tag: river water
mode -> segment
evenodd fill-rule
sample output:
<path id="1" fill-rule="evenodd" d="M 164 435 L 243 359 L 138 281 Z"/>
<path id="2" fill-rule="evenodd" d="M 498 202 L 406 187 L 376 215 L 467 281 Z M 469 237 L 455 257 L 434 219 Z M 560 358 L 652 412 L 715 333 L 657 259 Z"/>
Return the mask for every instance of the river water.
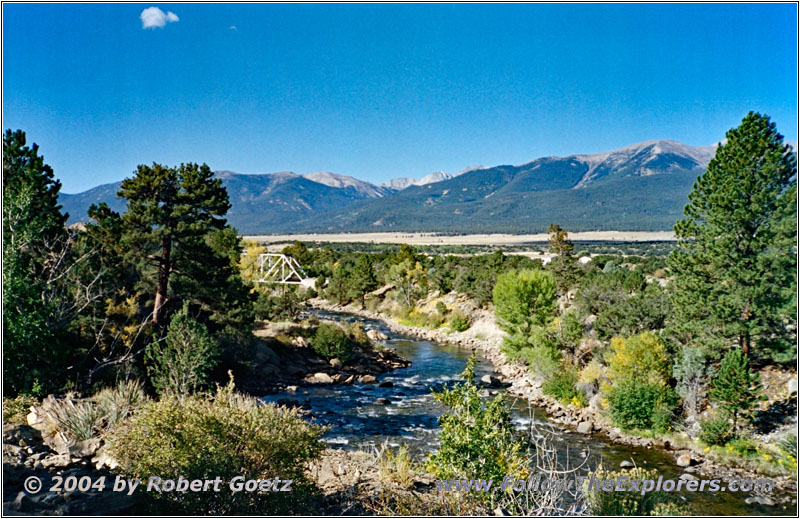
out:
<path id="1" fill-rule="evenodd" d="M 275 401 L 282 398 L 290 398 L 309 403 L 315 421 L 330 428 L 323 439 L 332 448 L 368 451 L 384 443 L 394 447 L 405 444 L 418 460 L 437 448 L 438 417 L 446 410 L 433 399 L 431 392 L 457 381 L 471 353 L 466 349 L 400 335 L 390 330 L 381 321 L 325 311 L 313 311 L 320 318 L 342 321 L 361 321 L 367 330 L 377 329 L 389 337 L 385 345 L 412 362 L 411 366 L 378 376 L 378 384 L 320 385 L 301 387 L 296 393 L 282 392 L 264 397 L 264 401 Z M 623 460 L 629 460 L 642 467 L 657 470 L 664 479 L 677 479 L 684 471 L 674 463 L 673 454 L 657 449 L 636 448 L 612 443 L 601 436 L 580 434 L 561 425 L 549 422 L 545 413 L 537 408 L 530 409 L 526 402 L 508 399 L 513 411 L 513 422 L 519 430 L 530 430 L 532 420 L 536 430 L 547 434 L 557 446 L 560 456 L 580 463 L 587 452 L 592 467 L 600 463 L 608 469 L 616 469 Z M 781 506 L 770 507 L 745 503 L 746 493 L 720 492 L 682 492 L 681 498 L 688 502 L 696 515 L 795 515 Z M 491 364 L 481 358 L 476 368 L 476 377 L 493 372 Z M 391 388 L 378 386 L 391 381 Z M 376 403 L 377 399 L 386 399 L 389 403 Z"/>

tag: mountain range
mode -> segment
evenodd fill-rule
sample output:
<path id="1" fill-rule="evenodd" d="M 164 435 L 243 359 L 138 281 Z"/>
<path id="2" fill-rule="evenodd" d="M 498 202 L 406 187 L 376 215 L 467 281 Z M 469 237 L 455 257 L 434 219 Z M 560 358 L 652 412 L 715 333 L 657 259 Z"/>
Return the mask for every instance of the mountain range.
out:
<path id="1" fill-rule="evenodd" d="M 551 222 L 570 230 L 668 230 L 680 217 L 693 183 L 714 155 L 715 146 L 691 146 L 668 140 L 654 140 L 603 153 L 539 158 L 526 164 L 468 168 L 455 174 L 437 172 L 418 179 L 400 178 L 377 185 L 348 176 L 325 172 L 299 175 L 291 172 L 260 174 L 242 174 L 229 171 L 214 172 L 228 190 L 232 206 L 227 220 L 243 234 L 262 234 L 292 232 L 365 232 L 390 231 L 534 233 L 544 231 Z M 104 201 L 117 211 L 124 211 L 124 201 L 116 198 L 120 182 L 98 186 L 78 194 L 60 194 L 60 201 L 71 223 L 86 220 L 86 211 L 91 204 Z"/>

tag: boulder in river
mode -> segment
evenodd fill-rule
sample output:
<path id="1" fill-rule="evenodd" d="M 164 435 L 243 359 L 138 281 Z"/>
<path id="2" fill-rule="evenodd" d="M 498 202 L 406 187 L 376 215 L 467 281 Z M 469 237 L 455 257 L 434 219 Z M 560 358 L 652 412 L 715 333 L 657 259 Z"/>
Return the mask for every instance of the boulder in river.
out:
<path id="1" fill-rule="evenodd" d="M 343 365 L 341 361 L 337 358 L 332 358 L 334 359 L 330 359 L 329 364 L 335 369 L 341 369 Z"/>
<path id="2" fill-rule="evenodd" d="M 358 381 L 363 384 L 370 384 L 375 383 L 378 381 L 377 380 L 374 376 L 370 375 L 364 375 L 360 377 L 359 376 Z"/>
<path id="3" fill-rule="evenodd" d="M 497 387 L 501 385 L 501 381 L 496 377 L 488 374 L 483 376 L 480 379 L 483 384 L 493 387 Z"/>
<path id="4" fill-rule="evenodd" d="M 334 382 L 331 376 L 326 373 L 322 372 L 318 372 L 313 375 L 311 382 L 316 383 L 322 383 L 329 384 Z"/>
<path id="5" fill-rule="evenodd" d="M 577 427 L 577 432 L 584 434 L 589 434 L 593 431 L 594 427 L 594 423 L 590 420 L 586 420 L 579 423 Z"/>
<path id="6" fill-rule="evenodd" d="M 374 329 L 371 329 L 366 332 L 367 337 L 372 341 L 385 341 L 389 338 L 386 335 L 379 331 Z"/>
<path id="7" fill-rule="evenodd" d="M 620 468 L 634 468 L 635 466 L 635 464 L 631 461 L 627 460 L 623 460 L 619 465 Z"/>
<path id="8" fill-rule="evenodd" d="M 384 388 L 389 388 L 393 387 L 394 383 L 390 381 L 386 381 L 379 384 L 379 387 Z"/>
<path id="9" fill-rule="evenodd" d="M 676 464 L 681 467 L 687 467 L 691 465 L 692 463 L 692 459 L 690 455 L 688 454 L 681 454 L 683 455 L 679 455 L 676 459 Z"/>

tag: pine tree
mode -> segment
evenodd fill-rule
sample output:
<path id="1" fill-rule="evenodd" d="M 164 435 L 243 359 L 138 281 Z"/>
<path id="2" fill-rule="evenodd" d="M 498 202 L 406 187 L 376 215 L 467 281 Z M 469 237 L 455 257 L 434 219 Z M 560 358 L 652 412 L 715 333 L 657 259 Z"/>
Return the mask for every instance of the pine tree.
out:
<path id="1" fill-rule="evenodd" d="M 722 361 L 718 372 L 712 383 L 709 393 L 710 398 L 714 401 L 733 418 L 735 431 L 738 427 L 738 416 L 749 418 L 753 409 L 760 397 L 759 375 L 750 370 L 747 356 L 739 349 L 729 350 Z"/>
<path id="2" fill-rule="evenodd" d="M 37 145 L 27 146 L 25 132 L 6 130 L 3 142 L 3 329 L 4 391 L 10 394 L 35 391 L 36 387 L 47 390 L 57 383 L 56 361 L 61 343 L 59 336 L 65 325 L 57 321 L 56 302 L 48 297 L 54 293 L 48 282 L 53 271 L 53 261 L 64 257 L 66 216 L 61 213 L 58 203 L 58 195 L 61 185 L 54 177 L 53 171 L 39 154 Z"/>
<path id="3" fill-rule="evenodd" d="M 686 217 L 674 226 L 679 246 L 670 256 L 669 265 L 675 275 L 673 295 L 675 318 L 673 329 L 680 342 L 703 344 L 712 356 L 718 358 L 719 352 L 735 343 L 747 357 L 753 348 L 758 353 L 774 350 L 792 356 L 794 339 L 788 331 L 788 324 L 795 323 L 796 255 L 792 249 L 796 240 L 796 159 L 768 117 L 750 112 L 740 126 L 726 133 L 726 142 L 719 146 L 705 173 L 698 178 L 684 210 Z"/>
<path id="4" fill-rule="evenodd" d="M 4 197 L 16 199 L 24 196 L 30 198 L 27 202 L 28 211 L 12 221 L 4 221 L 4 241 L 9 245 L 14 246 L 14 229 L 34 229 L 40 240 L 51 239 L 63 233 L 67 215 L 61 213 L 61 207 L 58 203 L 58 196 L 61 186 L 60 181 L 56 180 L 52 168 L 44 162 L 44 158 L 38 154 L 39 147 L 35 143 L 31 146 L 26 146 L 26 134 L 21 129 L 13 132 L 9 129 L 4 133 L 3 148 L 3 187 Z"/>
<path id="5" fill-rule="evenodd" d="M 227 192 L 219 179 L 215 179 L 208 166 L 189 163 L 172 169 L 155 163 L 152 167 L 142 165 L 138 167 L 136 175 L 123 181 L 118 196 L 128 199 L 127 211 L 123 217 L 125 230 L 123 240 L 131 254 L 135 256 L 141 270 L 156 278 L 152 318 L 154 324 L 160 323 L 164 305 L 167 301 L 170 277 L 176 272 L 186 272 L 190 270 L 199 275 L 197 267 L 206 263 L 211 249 L 205 241 L 206 236 L 216 230 L 222 230 L 226 224 L 224 216 L 230 207 Z M 209 277 L 215 272 L 205 272 Z M 154 272 L 148 266 L 156 267 Z"/>
<path id="6" fill-rule="evenodd" d="M 574 286 L 578 279 L 580 273 L 573 253 L 574 249 L 573 244 L 569 238 L 566 230 L 562 229 L 559 225 L 551 224 L 548 230 L 550 251 L 555 255 L 549 263 L 548 268 L 554 275 L 559 295 L 566 295 L 570 288 Z"/>
<path id="7" fill-rule="evenodd" d="M 362 309 L 365 307 L 365 300 L 366 294 L 377 288 L 378 284 L 377 278 L 374 271 L 372 261 L 369 254 L 361 254 L 359 258 L 352 269 L 349 274 L 350 285 L 353 295 L 360 301 Z"/>

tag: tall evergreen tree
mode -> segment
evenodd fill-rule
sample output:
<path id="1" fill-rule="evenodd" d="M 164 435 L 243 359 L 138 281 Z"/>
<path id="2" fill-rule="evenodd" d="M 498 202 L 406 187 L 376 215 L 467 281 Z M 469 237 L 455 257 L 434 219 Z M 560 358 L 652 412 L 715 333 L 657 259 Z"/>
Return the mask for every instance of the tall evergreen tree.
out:
<path id="1" fill-rule="evenodd" d="M 59 335 L 66 323 L 58 322 L 57 301 L 52 299 L 51 272 L 63 264 L 66 231 L 64 227 L 66 216 L 61 213 L 57 198 L 61 185 L 54 177 L 53 171 L 39 154 L 37 145 L 27 146 L 25 132 L 6 130 L 3 142 L 3 323 L 4 391 L 13 394 L 18 392 L 45 391 L 59 378 L 53 368 L 61 343 Z"/>
<path id="2" fill-rule="evenodd" d="M 35 143 L 31 146 L 26 146 L 26 134 L 21 130 L 12 131 L 8 129 L 4 134 L 3 147 L 3 194 L 14 200 L 24 196 L 30 198 L 27 202 L 28 210 L 23 214 L 19 214 L 15 220 L 7 222 L 4 219 L 4 238 L 10 246 L 14 246 L 14 229 L 34 229 L 41 240 L 53 238 L 63 233 L 67 215 L 61 213 L 61 207 L 58 203 L 58 196 L 61 186 L 60 181 L 56 180 L 52 168 L 44 162 L 44 157 L 38 154 L 39 147 Z"/>
<path id="3" fill-rule="evenodd" d="M 549 263 L 548 268 L 554 275 L 559 295 L 565 295 L 574 286 L 578 279 L 580 273 L 574 253 L 574 246 L 570 239 L 566 230 L 562 229 L 559 225 L 551 224 L 548 230 L 548 240 L 551 253 L 555 255 Z"/>
<path id="4" fill-rule="evenodd" d="M 758 374 L 752 372 L 748 364 L 748 358 L 738 348 L 727 352 L 720 365 L 719 370 L 713 380 L 709 394 L 712 400 L 718 404 L 722 409 L 732 417 L 735 431 L 738 431 L 738 418 L 743 417 L 748 421 L 761 395 L 760 378 Z"/>
<path id="5" fill-rule="evenodd" d="M 223 217 L 230 207 L 227 192 L 219 179 L 214 179 L 209 166 L 190 163 L 171 168 L 157 164 L 138 167 L 136 175 L 123 181 L 118 196 L 128 199 L 128 208 L 123 218 L 125 230 L 122 240 L 137 260 L 142 271 L 152 275 L 155 280 L 152 320 L 153 324 L 160 324 L 164 306 L 167 301 L 170 277 L 177 272 L 186 272 L 206 262 L 210 249 L 204 240 L 211 231 L 223 229 L 227 223 Z"/>
<path id="6" fill-rule="evenodd" d="M 361 254 L 350 272 L 350 287 L 354 297 L 360 301 L 362 309 L 365 307 L 365 300 L 366 294 L 378 287 L 378 282 L 373 267 L 371 256 L 368 254 Z"/>
<path id="7" fill-rule="evenodd" d="M 674 333 L 681 343 L 702 343 L 715 358 L 730 344 L 737 344 L 745 355 L 775 350 L 793 356 L 794 337 L 789 334 L 787 324 L 795 323 L 796 250 L 796 158 L 768 117 L 752 112 L 745 117 L 740 126 L 728 131 L 725 142 L 719 146 L 705 173 L 698 178 L 684 211 L 686 216 L 674 226 L 679 245 L 669 258 L 669 265 L 674 273 L 673 300 L 675 312 Z"/>

